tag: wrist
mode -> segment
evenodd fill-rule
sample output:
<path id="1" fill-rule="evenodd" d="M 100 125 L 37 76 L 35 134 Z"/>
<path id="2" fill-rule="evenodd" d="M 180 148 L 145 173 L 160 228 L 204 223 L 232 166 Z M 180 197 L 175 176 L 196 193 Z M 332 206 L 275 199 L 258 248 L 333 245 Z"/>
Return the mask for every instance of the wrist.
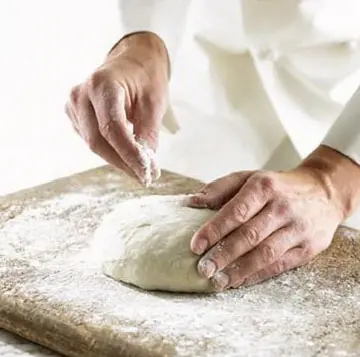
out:
<path id="1" fill-rule="evenodd" d="M 145 31 L 143 32 L 138 32 L 129 34 L 123 37 L 112 47 L 107 56 L 106 61 L 112 61 L 122 55 L 129 57 L 133 57 L 145 63 L 148 62 L 155 63 L 165 71 L 169 80 L 170 74 L 170 62 L 168 52 L 165 44 L 161 38 L 154 33 Z"/>
<path id="2" fill-rule="evenodd" d="M 345 219 L 350 216 L 360 204 L 360 165 L 359 165 L 343 154 L 329 147 L 321 145 L 304 160 L 299 166 L 299 168 L 310 169 L 319 181 L 324 189 L 328 198 L 341 211 L 344 220 Z"/>

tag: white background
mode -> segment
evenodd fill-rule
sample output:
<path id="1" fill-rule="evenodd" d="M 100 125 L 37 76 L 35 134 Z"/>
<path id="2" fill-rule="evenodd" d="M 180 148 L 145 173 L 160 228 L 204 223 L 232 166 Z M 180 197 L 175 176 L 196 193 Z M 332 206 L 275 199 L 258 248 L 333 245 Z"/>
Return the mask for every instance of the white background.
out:
<path id="1" fill-rule="evenodd" d="M 104 163 L 93 154 L 73 131 L 64 112 L 64 107 L 70 88 L 87 77 L 102 61 L 107 52 L 121 35 L 119 27 L 119 15 L 116 0 L 64 0 L 60 1 L 38 0 L 0 0 L 0 7 L 0 196 L 30 186 L 32 186 Z"/>

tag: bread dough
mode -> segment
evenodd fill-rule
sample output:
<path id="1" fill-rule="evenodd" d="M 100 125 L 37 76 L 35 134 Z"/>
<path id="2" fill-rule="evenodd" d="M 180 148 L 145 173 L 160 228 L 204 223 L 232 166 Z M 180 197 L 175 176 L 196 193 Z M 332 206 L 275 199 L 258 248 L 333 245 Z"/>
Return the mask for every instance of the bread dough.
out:
<path id="1" fill-rule="evenodd" d="M 194 233 L 202 224 L 213 216 L 216 212 L 206 209 L 196 209 L 188 207 L 184 204 L 184 196 L 161 196 L 147 196 L 129 200 L 119 203 L 112 212 L 105 217 L 94 235 L 93 250 L 97 256 L 101 256 L 102 269 L 105 274 L 117 280 L 148 290 L 159 290 L 177 292 L 209 292 L 213 290 L 208 280 L 199 276 L 197 269 L 197 264 L 199 257 L 190 251 L 190 241 Z"/>

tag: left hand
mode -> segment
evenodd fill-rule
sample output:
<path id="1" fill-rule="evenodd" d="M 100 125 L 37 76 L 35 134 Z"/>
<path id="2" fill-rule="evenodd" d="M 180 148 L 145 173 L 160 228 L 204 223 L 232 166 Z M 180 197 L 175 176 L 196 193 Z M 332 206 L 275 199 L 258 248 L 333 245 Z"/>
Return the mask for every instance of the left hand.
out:
<path id="1" fill-rule="evenodd" d="M 228 288 L 254 284 L 306 263 L 329 246 L 337 228 L 347 214 L 343 204 L 341 192 L 337 191 L 330 179 L 333 175 L 326 175 L 323 169 L 330 162 L 335 162 L 331 156 L 329 160 L 320 161 L 323 155 L 342 155 L 328 148 L 320 148 L 321 154 L 315 153 L 314 166 L 309 159 L 309 164 L 301 165 L 297 168 L 286 172 L 264 172 L 260 171 L 238 172 L 219 179 L 209 184 L 198 194 L 192 196 L 190 206 L 197 207 L 221 208 L 216 215 L 196 232 L 191 243 L 191 250 L 198 255 L 206 253 L 199 261 L 198 269 L 200 274 L 210 279 L 217 290 L 223 290 Z M 357 166 L 357 187 L 359 192 L 359 167 L 344 156 L 347 164 Z"/>

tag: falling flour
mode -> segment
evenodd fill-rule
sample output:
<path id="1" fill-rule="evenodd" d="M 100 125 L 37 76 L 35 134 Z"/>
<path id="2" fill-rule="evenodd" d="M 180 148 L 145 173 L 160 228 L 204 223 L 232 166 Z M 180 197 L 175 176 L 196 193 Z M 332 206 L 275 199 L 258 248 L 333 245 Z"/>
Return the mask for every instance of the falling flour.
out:
<path id="1" fill-rule="evenodd" d="M 139 151 L 139 152 L 143 167 L 144 167 L 145 171 L 144 183 L 146 187 L 147 187 L 152 184 L 153 180 L 157 180 L 160 176 L 160 171 L 158 168 L 156 160 L 156 156 L 154 150 L 149 147 L 144 141 L 136 141 L 136 145 Z"/>

